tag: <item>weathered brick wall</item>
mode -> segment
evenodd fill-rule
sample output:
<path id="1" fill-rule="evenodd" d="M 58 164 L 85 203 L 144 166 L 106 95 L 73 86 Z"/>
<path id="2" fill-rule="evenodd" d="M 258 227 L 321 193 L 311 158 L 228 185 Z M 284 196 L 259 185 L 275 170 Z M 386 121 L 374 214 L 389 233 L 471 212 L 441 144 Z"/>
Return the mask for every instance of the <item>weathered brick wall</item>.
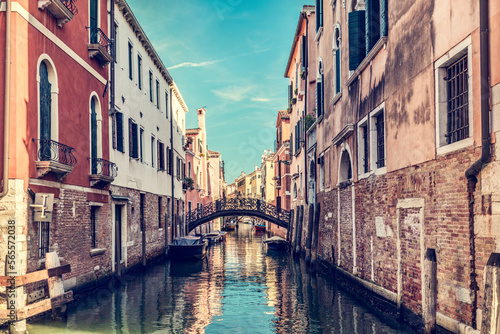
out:
<path id="1" fill-rule="evenodd" d="M 340 250 L 340 266 L 347 270 L 352 271 L 353 265 L 353 243 L 352 200 L 352 190 L 350 186 L 340 190 L 340 241 L 341 245 Z"/>
<path id="2" fill-rule="evenodd" d="M 417 314 L 421 313 L 421 276 L 420 249 L 433 248 L 437 250 L 439 291 L 438 296 L 438 311 L 444 314 L 467 324 L 471 324 L 473 296 L 471 292 L 471 279 L 469 207 L 467 181 L 464 175 L 465 170 L 478 158 L 478 153 L 471 149 L 465 149 L 417 166 L 410 167 L 382 175 L 372 175 L 355 183 L 356 253 L 357 275 L 366 280 L 372 280 L 377 284 L 393 292 L 397 292 L 398 251 L 401 253 L 403 280 L 403 304 Z M 339 191 L 335 189 L 317 198 L 322 204 L 322 211 L 320 217 L 320 244 L 318 256 L 324 260 L 332 263 L 330 254 L 332 247 L 336 253 L 338 246 L 336 231 L 337 204 L 336 199 Z M 352 259 L 353 249 L 351 216 L 352 214 L 351 187 L 340 189 L 340 199 L 341 267 L 352 273 Z M 400 209 L 400 231 L 401 249 L 397 249 L 398 232 L 397 219 L 397 200 L 420 198 L 424 200 L 424 244 L 420 245 L 420 229 L 415 227 L 415 209 Z M 480 289 L 478 297 L 479 304 L 482 299 L 482 271 L 489 255 L 494 248 L 494 243 L 491 238 L 483 237 L 476 239 L 476 272 Z M 483 199 L 477 187 L 474 201 L 480 204 Z M 475 205 L 475 210 L 480 210 L 481 205 Z M 337 265 L 337 253 L 333 262 Z M 330 211 L 333 217 L 327 216 Z"/>
<path id="3" fill-rule="evenodd" d="M 91 244 L 91 229 L 90 214 L 91 208 L 88 201 L 86 192 L 66 189 L 61 189 L 59 199 L 54 206 L 53 221 L 50 225 L 49 236 L 49 251 L 56 251 L 65 261 L 71 265 L 71 273 L 65 274 L 62 279 L 76 278 L 75 285 L 81 285 L 97 279 L 111 272 L 111 238 L 110 213 L 108 203 L 103 203 L 98 212 L 96 226 L 96 248 L 107 248 L 103 254 L 92 257 L 90 256 Z M 38 222 L 31 223 L 33 230 L 33 242 L 31 248 L 30 264 L 34 270 L 38 259 Z"/>

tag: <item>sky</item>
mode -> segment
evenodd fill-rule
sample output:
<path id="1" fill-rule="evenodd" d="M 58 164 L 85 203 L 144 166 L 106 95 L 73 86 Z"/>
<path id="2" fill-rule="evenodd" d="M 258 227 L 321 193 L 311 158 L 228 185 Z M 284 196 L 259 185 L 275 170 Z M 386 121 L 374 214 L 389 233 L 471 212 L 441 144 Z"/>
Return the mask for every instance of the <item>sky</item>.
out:
<path id="1" fill-rule="evenodd" d="M 297 0 L 182 0 L 126 0 L 177 85 L 189 109 L 186 118 L 186 128 L 197 128 L 197 108 L 205 107 L 208 149 L 220 152 L 225 163 L 225 177 L 229 185 L 241 172 L 250 173 L 256 164 L 260 167 L 262 153 L 266 149 L 274 149 L 277 111 L 287 109 L 288 81 L 284 76 L 285 69 L 302 5 L 311 3 Z"/>

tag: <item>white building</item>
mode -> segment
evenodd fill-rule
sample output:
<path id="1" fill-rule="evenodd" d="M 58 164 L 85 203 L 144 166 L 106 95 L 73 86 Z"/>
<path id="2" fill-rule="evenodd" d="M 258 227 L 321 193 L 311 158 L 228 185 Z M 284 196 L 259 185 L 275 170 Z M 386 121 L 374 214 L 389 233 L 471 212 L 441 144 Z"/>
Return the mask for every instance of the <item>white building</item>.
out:
<path id="1" fill-rule="evenodd" d="M 116 0 L 115 5 L 115 30 L 116 50 L 114 104 L 111 108 L 110 133 L 110 158 L 118 167 L 119 172 L 111 186 L 112 198 L 112 219 L 115 223 L 112 240 L 121 245 L 121 254 L 118 251 L 120 247 L 113 247 L 114 264 L 120 258 L 123 266 L 129 267 L 162 253 L 172 238 L 181 232 L 171 227 L 183 215 L 184 195 L 182 189 L 184 162 L 183 140 L 185 132 L 185 114 L 188 110 L 176 85 L 125 0 Z M 115 238 L 115 229 L 120 229 L 120 238 Z"/>

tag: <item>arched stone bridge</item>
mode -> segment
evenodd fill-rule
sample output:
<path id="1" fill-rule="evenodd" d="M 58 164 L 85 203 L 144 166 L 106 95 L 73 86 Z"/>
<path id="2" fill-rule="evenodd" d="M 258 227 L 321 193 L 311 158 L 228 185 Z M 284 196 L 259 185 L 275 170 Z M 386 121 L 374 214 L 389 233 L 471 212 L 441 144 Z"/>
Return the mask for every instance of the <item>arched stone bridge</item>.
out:
<path id="1" fill-rule="evenodd" d="M 197 227 L 216 218 L 226 216 L 251 216 L 263 219 L 282 227 L 288 229 L 290 222 L 290 211 L 278 208 L 274 205 L 258 199 L 250 198 L 233 198 L 229 199 L 221 199 L 204 205 L 199 209 L 195 209 L 187 214 L 186 219 L 188 229 L 188 233 Z"/>

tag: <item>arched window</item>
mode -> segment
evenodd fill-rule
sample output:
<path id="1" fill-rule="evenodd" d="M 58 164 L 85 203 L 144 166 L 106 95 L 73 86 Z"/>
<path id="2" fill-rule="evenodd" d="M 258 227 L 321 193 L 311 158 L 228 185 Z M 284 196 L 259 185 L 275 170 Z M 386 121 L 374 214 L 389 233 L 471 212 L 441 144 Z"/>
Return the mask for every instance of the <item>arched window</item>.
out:
<path id="1" fill-rule="evenodd" d="M 90 121 L 90 146 L 91 168 L 91 173 L 96 174 L 103 171 L 98 170 L 99 166 L 102 166 L 100 160 L 102 157 L 102 119 L 100 103 L 98 98 L 95 92 L 91 94 L 89 111 Z"/>
<path id="2" fill-rule="evenodd" d="M 38 133 L 40 149 L 40 160 L 45 161 L 50 160 L 53 153 L 51 151 L 51 141 L 58 141 L 58 84 L 57 75 L 53 63 L 49 57 L 45 54 L 39 57 L 37 72 L 38 96 L 38 102 L 39 110 L 38 115 L 39 119 L 38 126 Z"/>
<path id="3" fill-rule="evenodd" d="M 352 180 L 352 166 L 350 154 L 347 149 L 344 149 L 341 154 L 340 164 L 339 169 L 339 183 L 341 183 L 347 181 Z"/>
<path id="4" fill-rule="evenodd" d="M 334 29 L 332 48 L 334 64 L 334 90 L 335 94 L 340 93 L 341 83 L 341 45 L 341 35 L 340 24 L 336 23 Z"/>
<path id="5" fill-rule="evenodd" d="M 321 57 L 318 60 L 318 67 L 316 85 L 316 112 L 318 118 L 324 114 L 324 84 L 323 86 L 324 81 L 323 64 Z"/>

